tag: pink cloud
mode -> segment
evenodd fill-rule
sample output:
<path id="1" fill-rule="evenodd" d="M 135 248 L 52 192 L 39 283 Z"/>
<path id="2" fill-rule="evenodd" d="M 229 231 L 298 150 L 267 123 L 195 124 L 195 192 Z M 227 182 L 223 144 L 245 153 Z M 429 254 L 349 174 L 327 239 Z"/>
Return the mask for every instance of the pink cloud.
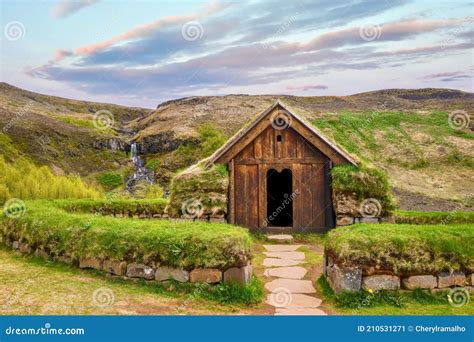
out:
<path id="1" fill-rule="evenodd" d="M 81 9 L 92 5 L 98 2 L 98 0 L 62 0 L 53 8 L 52 12 L 53 16 L 57 18 L 63 18 L 73 14 Z"/>

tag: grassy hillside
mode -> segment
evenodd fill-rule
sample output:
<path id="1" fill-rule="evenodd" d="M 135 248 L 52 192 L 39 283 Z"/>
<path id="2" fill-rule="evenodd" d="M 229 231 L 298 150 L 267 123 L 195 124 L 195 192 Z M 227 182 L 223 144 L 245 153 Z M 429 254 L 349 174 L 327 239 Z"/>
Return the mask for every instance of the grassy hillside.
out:
<path id="1" fill-rule="evenodd" d="M 474 186 L 473 158 L 474 154 L 474 94 L 448 89 L 384 90 L 339 97 L 333 96 L 302 97 L 294 96 L 259 96 L 237 95 L 187 98 L 165 102 L 153 110 L 71 100 L 32 93 L 1 83 L 0 88 L 0 151 L 8 161 L 24 154 L 37 163 L 51 165 L 56 173 L 75 172 L 85 176 L 102 179 L 107 172 L 118 173 L 117 179 L 131 171 L 126 151 L 131 138 L 141 142 L 141 151 L 146 153 L 147 167 L 155 170 L 159 184 L 167 189 L 172 175 L 197 161 L 224 142 L 230 136 L 268 107 L 278 98 L 342 146 L 369 164 L 374 164 L 386 171 L 401 209 L 435 211 L 472 210 L 472 190 Z M 470 126 L 457 130 L 450 127 L 448 120 L 449 113 L 461 110 L 471 117 Z M 101 110 L 112 112 L 114 119 L 113 125 L 105 129 L 98 129 L 94 123 L 94 114 Z"/>

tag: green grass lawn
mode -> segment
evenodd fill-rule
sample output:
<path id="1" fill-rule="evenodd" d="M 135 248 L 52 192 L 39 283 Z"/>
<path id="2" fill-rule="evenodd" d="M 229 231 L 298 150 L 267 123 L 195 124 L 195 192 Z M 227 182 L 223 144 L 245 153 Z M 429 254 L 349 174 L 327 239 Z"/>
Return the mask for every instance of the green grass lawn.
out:
<path id="1" fill-rule="evenodd" d="M 124 280 L 117 277 L 106 277 L 98 272 L 80 269 L 64 264 L 18 254 L 0 245 L 0 310 L 3 315 L 49 314 L 60 315 L 94 315 L 146 315 L 151 314 L 158 315 L 197 314 L 201 315 L 216 314 L 230 314 L 235 313 L 262 314 L 261 305 L 257 305 L 263 294 L 262 285 L 256 279 L 251 286 L 252 291 L 243 292 L 235 287 L 213 287 L 213 291 L 207 291 L 207 285 L 183 286 L 172 282 L 166 286 L 153 282 Z"/>
<path id="2" fill-rule="evenodd" d="M 394 216 L 396 223 L 401 224 L 405 223 L 406 224 L 450 224 L 469 223 L 474 224 L 474 212 L 464 212 L 460 211 L 444 212 L 429 212 L 407 211 L 399 210 L 394 213 Z"/>
<path id="3" fill-rule="evenodd" d="M 474 315 L 474 309 L 473 290 L 470 295 L 471 299 L 466 305 L 458 307 L 451 305 L 448 298 L 448 291 L 434 292 L 423 290 L 393 292 L 395 291 L 381 291 L 377 293 L 370 293 L 366 291 L 361 291 L 357 293 L 346 293 L 335 295 L 325 278 L 321 276 L 316 282 L 317 289 L 323 296 L 323 304 L 332 314 L 354 315 Z"/>

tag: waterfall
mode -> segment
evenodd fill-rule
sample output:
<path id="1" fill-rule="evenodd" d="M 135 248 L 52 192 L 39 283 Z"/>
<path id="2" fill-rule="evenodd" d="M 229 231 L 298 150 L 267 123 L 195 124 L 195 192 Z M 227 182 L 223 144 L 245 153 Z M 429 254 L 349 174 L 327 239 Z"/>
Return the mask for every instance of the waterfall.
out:
<path id="1" fill-rule="evenodd" d="M 130 150 L 131 162 L 132 160 L 135 170 L 133 175 L 127 182 L 127 189 L 130 190 L 134 187 L 137 182 L 141 180 L 144 180 L 150 184 L 154 184 L 154 173 L 145 167 L 143 159 L 139 156 L 138 151 L 138 145 L 135 141 L 131 145 Z"/>

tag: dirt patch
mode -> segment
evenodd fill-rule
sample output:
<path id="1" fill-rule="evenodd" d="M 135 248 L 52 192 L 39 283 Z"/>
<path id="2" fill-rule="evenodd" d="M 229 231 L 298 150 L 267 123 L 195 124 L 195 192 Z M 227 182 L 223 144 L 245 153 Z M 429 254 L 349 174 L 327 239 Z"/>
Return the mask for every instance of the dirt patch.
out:
<path id="1" fill-rule="evenodd" d="M 458 201 L 449 200 L 445 199 L 439 199 L 428 197 L 422 194 L 410 192 L 399 188 L 394 188 L 393 193 L 399 204 L 401 210 L 410 210 L 426 212 L 434 211 L 449 212 L 457 210 L 460 211 L 474 211 L 474 208 L 471 206 L 467 206 L 462 203 Z"/>

